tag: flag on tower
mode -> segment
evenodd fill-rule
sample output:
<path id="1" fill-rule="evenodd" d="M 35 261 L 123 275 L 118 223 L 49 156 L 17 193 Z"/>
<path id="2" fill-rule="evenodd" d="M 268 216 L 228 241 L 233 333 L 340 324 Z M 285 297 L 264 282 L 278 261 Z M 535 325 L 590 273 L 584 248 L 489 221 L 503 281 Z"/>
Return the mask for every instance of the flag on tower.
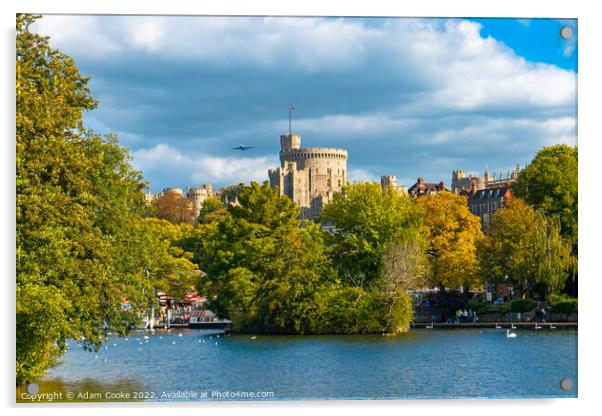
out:
<path id="1" fill-rule="evenodd" d="M 291 110 L 295 108 L 293 104 L 292 103 L 288 103 L 288 107 L 290 111 Z"/>

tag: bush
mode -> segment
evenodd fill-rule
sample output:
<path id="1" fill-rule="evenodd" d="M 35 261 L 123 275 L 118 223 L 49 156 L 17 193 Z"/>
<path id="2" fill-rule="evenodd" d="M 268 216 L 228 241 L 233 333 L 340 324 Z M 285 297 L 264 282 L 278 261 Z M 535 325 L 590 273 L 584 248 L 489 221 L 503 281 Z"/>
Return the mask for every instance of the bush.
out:
<path id="1" fill-rule="evenodd" d="M 562 293 L 564 294 L 549 294 L 547 299 L 549 304 L 551 305 L 564 301 L 568 301 L 572 299 L 571 297 L 566 294 Z"/>
<path id="2" fill-rule="evenodd" d="M 477 301 L 471 301 L 467 303 L 466 307 L 467 309 L 471 309 L 478 314 L 482 314 L 489 313 L 486 311 L 488 311 L 490 304 L 485 303 Z"/>
<path id="3" fill-rule="evenodd" d="M 534 310 L 537 305 L 535 301 L 530 299 L 516 299 L 510 302 L 510 311 L 518 313 L 524 313 Z"/>
<path id="4" fill-rule="evenodd" d="M 555 303 L 551 306 L 550 311 L 554 313 L 562 313 L 567 315 L 578 312 L 578 299 L 569 298 L 569 299 L 559 301 Z"/>
<path id="5" fill-rule="evenodd" d="M 466 304 L 466 308 L 471 309 L 479 315 L 490 314 L 504 314 L 508 312 L 510 305 L 509 303 L 497 304 L 493 304 L 475 301 L 471 301 Z"/>

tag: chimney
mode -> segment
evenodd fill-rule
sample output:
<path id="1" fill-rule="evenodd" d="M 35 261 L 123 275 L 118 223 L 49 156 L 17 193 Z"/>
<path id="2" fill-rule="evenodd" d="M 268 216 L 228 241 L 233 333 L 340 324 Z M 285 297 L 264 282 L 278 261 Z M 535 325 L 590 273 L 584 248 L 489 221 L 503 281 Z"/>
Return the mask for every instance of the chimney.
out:
<path id="1" fill-rule="evenodd" d="M 423 177 L 419 177 L 417 181 L 419 185 L 422 185 L 424 183 L 424 179 Z"/>

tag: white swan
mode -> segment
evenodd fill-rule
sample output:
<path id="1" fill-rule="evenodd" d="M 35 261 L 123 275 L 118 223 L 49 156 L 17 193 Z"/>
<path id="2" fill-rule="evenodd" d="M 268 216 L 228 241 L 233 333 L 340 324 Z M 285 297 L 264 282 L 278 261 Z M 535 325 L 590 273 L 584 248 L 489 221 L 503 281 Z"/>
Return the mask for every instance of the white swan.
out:
<path id="1" fill-rule="evenodd" d="M 434 325 L 434 324 L 432 321 L 431 324 L 426 326 L 425 328 L 428 329 L 433 329 Z"/>
<path id="2" fill-rule="evenodd" d="M 511 333 L 509 329 L 507 329 L 506 337 L 509 338 L 516 338 L 517 336 L 517 334 L 515 333 Z"/>
<path id="3" fill-rule="evenodd" d="M 511 324 L 511 329 L 516 329 L 516 325 L 515 327 L 514 323 Z"/>
<path id="4" fill-rule="evenodd" d="M 495 325 L 496 330 L 497 329 L 501 329 L 501 327 L 497 322 Z"/>
<path id="5" fill-rule="evenodd" d="M 533 328 L 538 329 L 542 329 L 541 325 L 540 327 L 537 323 L 535 323 L 535 327 Z"/>
<path id="6" fill-rule="evenodd" d="M 551 324 L 550 324 L 549 328 L 552 329 L 556 329 L 556 326 L 555 326 Z"/>

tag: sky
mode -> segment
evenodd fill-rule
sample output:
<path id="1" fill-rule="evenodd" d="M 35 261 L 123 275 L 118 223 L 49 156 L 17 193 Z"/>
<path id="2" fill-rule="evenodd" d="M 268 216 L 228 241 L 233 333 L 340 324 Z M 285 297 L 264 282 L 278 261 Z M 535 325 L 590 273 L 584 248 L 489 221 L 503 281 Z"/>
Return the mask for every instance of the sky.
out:
<path id="1" fill-rule="evenodd" d="M 267 169 L 279 166 L 279 136 L 288 132 L 288 103 L 294 103 L 292 130 L 301 135 L 302 145 L 347 148 L 349 180 L 379 180 L 381 175 L 396 175 L 400 184 L 411 186 L 420 175 L 428 181 L 450 184 L 452 169 L 481 174 L 486 169 L 504 174 L 518 163 L 525 166 L 542 146 L 576 142 L 577 20 L 525 19 L 298 18 L 271 17 L 46 16 L 38 22 L 39 34 L 51 37 L 51 45 L 74 58 L 83 74 L 91 77 L 90 88 L 100 106 L 85 115 L 85 124 L 100 133 L 116 132 L 122 145 L 129 147 L 136 168 L 141 170 L 153 193 L 168 187 L 193 187 L 206 183 L 221 186 L 267 180 Z M 559 30 L 566 25 L 573 29 L 573 38 L 563 40 Z M 241 143 L 255 148 L 244 152 L 231 149 Z"/>

